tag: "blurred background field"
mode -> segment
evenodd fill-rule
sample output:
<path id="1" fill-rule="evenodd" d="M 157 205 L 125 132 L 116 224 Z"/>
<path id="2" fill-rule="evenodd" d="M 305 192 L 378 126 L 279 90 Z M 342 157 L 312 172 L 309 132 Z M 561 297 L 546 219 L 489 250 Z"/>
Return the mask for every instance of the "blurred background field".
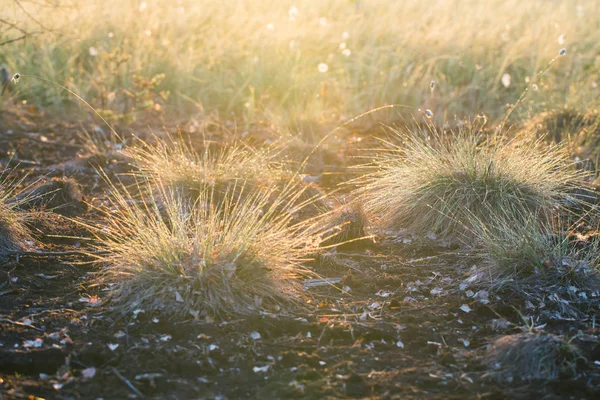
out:
<path id="1" fill-rule="evenodd" d="M 10 85 L 12 102 L 26 102 L 58 118 L 75 119 L 91 112 L 61 88 L 30 76 L 44 77 L 79 94 L 112 123 L 184 121 L 191 116 L 211 116 L 244 129 L 254 123 L 267 123 L 283 130 L 300 130 L 308 123 L 331 127 L 381 105 L 400 104 L 409 108 L 385 110 L 375 115 L 378 122 L 389 122 L 430 108 L 436 123 L 484 114 L 491 122 L 499 122 L 528 86 L 529 92 L 509 120 L 519 124 L 540 112 L 572 107 L 583 113 L 597 114 L 600 73 L 600 5 L 597 1 L 545 0 L 434 0 L 425 2 L 380 0 L 284 1 L 237 1 L 233 0 L 177 1 L 3 1 L 1 42 L 28 36 L 1 46 L 0 65 L 24 76 L 18 85 Z M 548 71 L 535 78 L 563 48 L 568 50 Z"/>

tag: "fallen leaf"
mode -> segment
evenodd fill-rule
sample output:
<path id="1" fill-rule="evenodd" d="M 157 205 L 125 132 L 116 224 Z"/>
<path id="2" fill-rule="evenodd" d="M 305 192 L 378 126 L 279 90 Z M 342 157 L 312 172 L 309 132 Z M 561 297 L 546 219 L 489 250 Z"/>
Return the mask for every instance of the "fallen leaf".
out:
<path id="1" fill-rule="evenodd" d="M 256 367 L 258 366 L 253 367 L 253 371 L 256 373 L 261 373 L 259 372 L 265 373 L 269 370 L 270 366 L 271 365 L 266 365 L 262 367 Z"/>
<path id="2" fill-rule="evenodd" d="M 41 338 L 37 338 L 34 340 L 25 340 L 23 343 L 23 347 L 30 348 L 41 348 L 43 345 L 43 341 Z"/>
<path id="3" fill-rule="evenodd" d="M 82 376 L 86 379 L 90 379 L 94 377 L 96 373 L 96 369 L 94 367 L 90 367 L 83 370 L 82 371 Z"/>
<path id="4" fill-rule="evenodd" d="M 93 295 L 95 296 L 91 296 L 88 300 L 88 306 L 93 307 L 99 307 L 102 303 L 101 299 L 97 296 Z"/>
<path id="5" fill-rule="evenodd" d="M 183 297 L 182 296 L 179 292 L 175 291 L 175 298 L 177 302 L 183 303 L 184 301 Z"/>
<path id="6" fill-rule="evenodd" d="M 472 311 L 472 309 L 466 304 L 462 304 L 464 305 L 461 305 L 460 309 L 466 313 L 468 313 Z"/>
<path id="7" fill-rule="evenodd" d="M 378 302 L 377 301 L 373 302 L 371 305 L 370 304 L 368 308 L 372 310 L 376 309 L 381 308 L 381 304 Z"/>

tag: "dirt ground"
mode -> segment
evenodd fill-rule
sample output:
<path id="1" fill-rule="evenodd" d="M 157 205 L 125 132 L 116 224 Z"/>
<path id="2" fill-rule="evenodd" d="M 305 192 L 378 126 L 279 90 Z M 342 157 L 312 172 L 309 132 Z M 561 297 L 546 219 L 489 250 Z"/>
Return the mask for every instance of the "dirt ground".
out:
<path id="1" fill-rule="evenodd" d="M 531 293 L 530 297 L 491 295 L 489 299 L 474 295 L 468 284 L 474 268 L 455 255 L 461 251 L 433 237 L 426 242 L 418 241 L 405 232 L 392 232 L 373 243 L 359 243 L 323 253 L 311 266 L 324 277 L 340 279 L 334 284 L 305 289 L 313 298 L 295 315 L 262 314 L 251 318 L 214 320 L 210 317 L 175 321 L 140 310 L 131 315 L 116 314 L 104 300 L 106 288 L 92 284 L 99 267 L 77 252 L 87 249 L 89 233 L 72 220 L 95 218 L 93 209 L 83 203 L 96 204 L 103 200 L 105 184 L 82 154 L 81 144 L 75 133 L 80 127 L 43 123 L 32 118 L 0 126 L 0 159 L 15 168 L 12 173 L 28 182 L 43 177 L 72 176 L 81 185 L 84 198 L 56 210 L 57 214 L 38 216 L 30 225 L 43 246 L 39 251 L 57 253 L 53 256 L 29 254 L 2 261 L 0 272 L 0 399 L 180 399 L 303 398 L 436 399 L 595 399 L 600 398 L 600 338 L 596 324 L 600 302 L 600 292 L 584 293 L 587 301 L 578 318 L 569 317 L 560 305 L 579 297 L 558 291 L 562 301 L 545 301 L 552 293 Z M 579 349 L 581 355 L 574 363 L 574 372 L 551 380 L 531 380 L 523 377 L 500 381 L 489 371 L 488 348 L 497 337 L 528 331 L 565 336 Z M 127 162 L 116 158 L 101 161 L 108 172 L 127 172 Z M 355 152 L 357 134 L 349 131 L 341 138 L 346 156 Z M 325 165 L 326 170 L 339 171 L 339 165 Z"/>

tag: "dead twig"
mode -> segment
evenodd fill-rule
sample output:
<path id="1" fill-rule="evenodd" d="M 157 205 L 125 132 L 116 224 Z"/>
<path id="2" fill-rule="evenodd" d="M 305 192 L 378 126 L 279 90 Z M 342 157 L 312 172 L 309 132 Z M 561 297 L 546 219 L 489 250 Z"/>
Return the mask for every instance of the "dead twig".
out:
<path id="1" fill-rule="evenodd" d="M 1 46 L 27 38 L 30 35 L 24 35 L 19 37 L 7 40 L 3 42 L 0 42 L 0 46 Z"/>
<path id="2" fill-rule="evenodd" d="M 8 323 L 19 326 L 24 327 L 30 328 L 40 332 L 45 332 L 45 330 L 34 326 L 29 324 L 21 323 L 23 322 L 13 321 L 12 320 L 5 318 L 0 318 L 0 323 L 5 322 L 3 323 Z"/>
<path id="3" fill-rule="evenodd" d="M 114 367 L 111 367 L 113 373 L 125 383 L 134 393 L 144 399 L 144 395 L 126 378 Z"/>

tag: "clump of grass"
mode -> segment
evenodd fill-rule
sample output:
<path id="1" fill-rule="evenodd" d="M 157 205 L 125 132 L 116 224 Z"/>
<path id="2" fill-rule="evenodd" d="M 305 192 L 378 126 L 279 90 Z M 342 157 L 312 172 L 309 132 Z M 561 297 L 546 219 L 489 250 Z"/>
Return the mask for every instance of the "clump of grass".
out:
<path id="1" fill-rule="evenodd" d="M 274 203 L 279 195 L 287 196 L 293 193 L 297 194 L 294 199 L 296 208 L 287 210 L 295 214 L 308 214 L 304 217 L 312 217 L 327 209 L 324 192 L 314 183 L 305 183 L 284 163 L 276 161 L 277 153 L 266 148 L 254 149 L 237 145 L 216 148 L 206 144 L 203 151 L 199 153 L 181 139 L 177 141 L 170 138 L 166 140 L 159 140 L 156 145 L 128 149 L 127 155 L 131 156 L 139 170 L 139 175 L 149 179 L 155 193 L 157 188 L 165 187 L 171 189 L 192 203 L 196 203 L 199 196 L 208 190 L 212 193 L 212 201 L 221 202 L 226 195 L 230 195 L 232 191 L 246 195 L 256 192 L 274 189 L 272 194 Z"/>
<path id="2" fill-rule="evenodd" d="M 438 233 L 443 235 L 464 234 L 471 232 L 470 222 L 473 215 L 484 223 L 493 222 L 489 217 L 489 210 L 501 210 L 501 214 L 513 217 L 549 214 L 559 202 L 567 197 L 570 190 L 580 178 L 580 174 L 573 169 L 566 149 L 559 145 L 549 146 L 537 141 L 523 137 L 507 140 L 497 135 L 481 133 L 475 126 L 468 125 L 445 135 L 435 130 L 430 136 L 394 131 L 401 144 L 391 144 L 388 150 L 376 156 L 372 166 L 376 170 L 367 175 L 363 187 L 358 190 L 367 212 L 382 229 L 393 229 L 408 228 L 419 234 Z"/>
<path id="3" fill-rule="evenodd" d="M 303 264 L 318 247 L 321 236 L 314 227 L 290 224 L 292 214 L 280 211 L 290 207 L 288 197 L 282 196 L 273 204 L 272 191 L 256 191 L 248 195 L 233 188 L 215 201 L 215 191 L 207 190 L 199 193 L 196 207 L 188 208 L 188 201 L 173 189 L 162 188 L 162 204 L 137 202 L 125 191 L 114 191 L 107 213 L 106 226 L 100 226 L 96 229 L 99 246 L 110 253 L 100 259 L 105 264 L 103 280 L 117 284 L 111 287 L 111 297 L 117 309 L 128 312 L 138 308 L 158 311 L 170 316 L 245 314 L 256 313 L 263 308 L 291 307 L 298 298 L 296 280 L 311 273 Z"/>
<path id="4" fill-rule="evenodd" d="M 11 253 L 26 250 L 26 241 L 30 240 L 30 235 L 18 213 L 13 209 L 3 203 L 0 203 L 0 257 L 4 257 Z"/>
<path id="5" fill-rule="evenodd" d="M 216 195 L 222 196 L 234 187 L 252 186 L 258 188 L 269 188 L 273 183 L 287 174 L 279 164 L 275 163 L 274 158 L 264 150 L 253 151 L 243 147 L 233 147 L 212 148 L 208 144 L 202 153 L 198 153 L 181 139 L 177 141 L 170 138 L 165 141 L 159 140 L 155 146 L 148 145 L 141 147 L 127 149 L 127 154 L 131 156 L 140 170 L 142 175 L 158 186 L 170 187 L 185 197 L 196 197 L 207 188 L 212 188 Z"/>
<path id="6" fill-rule="evenodd" d="M 573 376 L 576 372 L 576 361 L 581 358 L 580 352 L 575 345 L 559 336 L 543 333 L 524 332 L 518 334 L 503 336 L 493 342 L 487 352 L 486 362 L 491 371 L 487 374 L 490 378 L 501 381 L 509 381 L 554 380 L 563 375 Z"/>
<path id="7" fill-rule="evenodd" d="M 532 129 L 556 142 L 567 141 L 582 145 L 594 140 L 598 133 L 600 133 L 600 124 L 597 116 L 590 114 L 585 114 L 572 109 L 561 109 L 543 113 L 529 123 L 528 129 Z"/>
<path id="8" fill-rule="evenodd" d="M 506 285 L 521 287 L 527 286 L 546 287 L 559 285 L 565 287 L 571 284 L 589 287 L 600 284 L 600 275 L 598 269 L 600 262 L 600 242 L 594 238 L 580 246 L 573 242 L 564 221 L 557 217 L 555 220 L 540 221 L 533 216 L 516 218 L 509 216 L 500 216 L 495 212 L 490 210 L 491 223 L 485 223 L 481 220 L 473 221 L 470 225 L 474 227 L 474 234 L 478 248 L 475 253 L 483 262 L 487 269 L 486 279 L 491 287 L 500 288 Z"/>
<path id="9" fill-rule="evenodd" d="M 19 184 L 2 176 L 3 171 L 0 175 L 0 258 L 12 253 L 26 250 L 32 238 L 26 226 L 26 214 L 18 210 L 21 201 L 16 200 L 15 186 Z"/>
<path id="10" fill-rule="evenodd" d="M 82 149 L 78 154 L 75 160 L 65 163 L 64 167 L 64 171 L 67 175 L 90 172 L 97 168 L 102 168 L 106 170 L 113 169 L 115 164 L 122 163 L 126 163 L 131 161 L 125 154 L 123 150 L 125 146 L 124 141 L 113 131 L 105 133 L 101 128 L 97 127 L 91 132 L 82 127 L 76 135 L 81 143 Z"/>
<path id="11" fill-rule="evenodd" d="M 53 178 L 45 182 L 41 182 L 23 191 L 16 196 L 15 200 L 20 203 L 19 207 L 23 209 L 42 208 L 50 209 L 54 211 L 59 211 L 66 208 L 83 205 L 83 196 L 80 186 L 77 181 L 71 178 L 64 178 Z"/>
<path id="12" fill-rule="evenodd" d="M 346 204 L 342 204 L 336 209 L 323 215 L 322 223 L 328 231 L 331 231 L 329 238 L 322 243 L 323 246 L 333 246 L 337 245 L 342 246 L 354 246 L 363 239 L 365 240 L 369 238 L 367 234 L 368 223 L 368 219 L 361 204 L 356 201 L 352 201 Z"/>

